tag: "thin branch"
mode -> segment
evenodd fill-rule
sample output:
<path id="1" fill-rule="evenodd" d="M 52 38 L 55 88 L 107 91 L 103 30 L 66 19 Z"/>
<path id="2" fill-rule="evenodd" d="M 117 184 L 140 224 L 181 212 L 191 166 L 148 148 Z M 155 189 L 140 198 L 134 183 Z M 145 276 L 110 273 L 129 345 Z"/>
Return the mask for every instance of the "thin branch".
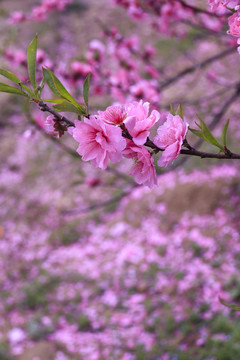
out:
<path id="1" fill-rule="evenodd" d="M 61 214 L 66 215 L 72 215 L 85 214 L 92 211 L 97 210 L 102 208 L 113 204 L 116 202 L 118 202 L 131 193 L 133 189 L 140 185 L 137 184 L 134 184 L 130 190 L 124 192 L 119 195 L 108 200 L 91 205 L 87 207 L 78 209 L 70 210 L 65 210 L 61 212 Z"/>
<path id="2" fill-rule="evenodd" d="M 63 122 L 69 126 L 75 126 L 73 122 L 65 117 L 61 115 L 57 112 L 51 108 L 46 104 L 42 101 L 36 102 L 38 101 L 35 101 L 38 105 L 41 111 L 46 112 L 48 112 L 55 116 L 55 117 L 58 121 Z"/>
<path id="3" fill-rule="evenodd" d="M 238 83 L 236 87 L 236 89 L 234 93 L 228 98 L 219 111 L 213 118 L 209 126 L 210 129 L 213 130 L 217 124 L 221 121 L 223 117 L 229 108 L 235 101 L 240 95 L 240 84 Z M 183 165 L 189 158 L 188 157 L 184 157 L 175 163 L 175 165 L 168 169 L 171 171 L 171 170 Z M 204 142 L 202 141 L 204 140 L 200 139 L 194 144 L 195 145 L 192 147 L 197 148 Z"/>
<path id="4" fill-rule="evenodd" d="M 188 150 L 182 149 L 180 153 L 182 154 L 204 158 L 221 159 L 229 160 L 234 159 L 240 159 L 240 154 L 236 154 L 229 151 L 229 150 L 224 153 L 215 154 L 217 153 L 211 153 L 199 151 L 193 148 L 190 150 Z"/>
<path id="5" fill-rule="evenodd" d="M 228 109 L 235 101 L 240 95 L 240 83 L 238 83 L 235 91 L 226 101 L 223 105 L 219 112 L 213 117 L 213 119 L 209 125 L 209 127 L 211 130 L 215 128 L 215 127 L 220 121 Z"/>
<path id="6" fill-rule="evenodd" d="M 62 142 L 58 139 L 47 133 L 46 132 L 42 127 L 33 120 L 33 121 L 30 122 L 43 134 L 43 136 L 50 140 L 59 147 L 63 151 L 69 155 L 74 158 L 79 158 L 79 156 L 76 151 L 74 151 L 68 146 Z"/>
<path id="7" fill-rule="evenodd" d="M 225 37 L 226 37 L 226 33 L 224 31 L 222 32 L 217 32 L 217 31 L 204 26 L 200 24 L 195 23 L 188 19 L 182 19 L 180 22 L 186 25 L 202 32 L 209 36 L 212 36 L 220 38 L 224 36 Z"/>
<path id="8" fill-rule="evenodd" d="M 213 56 L 208 58 L 203 61 L 185 69 L 174 76 L 165 80 L 160 86 L 159 89 L 160 91 L 164 89 L 170 85 L 174 83 L 184 76 L 196 71 L 196 70 L 201 69 L 206 66 L 212 63 L 213 62 L 225 57 L 235 52 L 237 48 L 236 47 L 232 47 L 234 48 L 227 49 Z"/>
<path id="9" fill-rule="evenodd" d="M 173 105 L 177 105 L 180 103 L 183 105 L 196 105 L 208 100 L 212 100 L 215 99 L 215 98 L 225 94 L 231 90 L 235 88 L 238 83 L 237 84 L 236 82 L 229 85 L 228 85 L 221 89 L 216 91 L 216 92 L 197 98 L 199 99 L 185 100 L 175 100 L 171 102 L 169 102 Z M 167 104 L 163 104 L 160 108 L 169 109 L 169 103 Z"/>
<path id="10" fill-rule="evenodd" d="M 234 159 L 240 159 L 240 154 L 236 154 L 231 152 L 228 150 L 227 149 L 226 153 L 219 153 L 221 154 L 216 153 L 212 153 L 200 151 L 192 147 L 188 148 L 190 149 L 183 149 L 180 151 L 180 155 L 181 154 L 203 158 L 225 159 L 229 159 L 227 160 Z M 150 140 L 148 140 L 145 144 L 145 146 L 149 147 L 154 150 L 155 153 L 157 153 L 161 151 L 165 151 L 163 149 L 159 148 Z"/>
<path id="11" fill-rule="evenodd" d="M 188 8 L 196 13 L 202 13 L 206 14 L 210 16 L 217 17 L 222 17 L 227 15 L 225 14 L 221 14 L 211 13 L 210 11 L 203 9 L 197 7 L 186 3 L 186 2 L 182 0 L 178 0 L 178 2 L 182 4 L 185 8 Z"/>

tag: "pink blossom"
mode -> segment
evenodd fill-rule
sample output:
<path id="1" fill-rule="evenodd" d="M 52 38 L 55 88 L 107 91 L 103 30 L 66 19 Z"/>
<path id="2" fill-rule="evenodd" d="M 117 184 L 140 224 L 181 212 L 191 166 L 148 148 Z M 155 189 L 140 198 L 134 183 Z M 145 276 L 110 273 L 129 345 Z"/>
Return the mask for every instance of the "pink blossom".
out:
<path id="1" fill-rule="evenodd" d="M 59 133 L 56 131 L 55 126 L 55 120 L 54 122 L 55 117 L 52 115 L 50 115 L 46 118 L 45 123 L 45 127 L 44 125 L 45 130 L 48 134 L 52 136 L 59 137 Z"/>
<path id="2" fill-rule="evenodd" d="M 37 63 L 41 63 L 45 60 L 46 56 L 46 53 L 41 49 L 37 49 L 37 53 L 36 57 Z"/>
<path id="3" fill-rule="evenodd" d="M 228 18 L 229 30 L 226 32 L 229 34 L 236 37 L 240 37 L 240 14 L 238 11 Z"/>
<path id="4" fill-rule="evenodd" d="M 94 187 L 98 186 L 101 182 L 101 179 L 96 177 L 86 177 L 85 179 L 85 183 L 90 187 Z"/>
<path id="5" fill-rule="evenodd" d="M 208 0 L 208 2 L 212 10 L 215 11 L 222 5 L 222 1 L 220 0 Z"/>
<path id="6" fill-rule="evenodd" d="M 153 141 L 155 145 L 162 149 L 165 149 L 162 155 L 158 161 L 158 165 L 166 167 L 170 163 L 179 156 L 182 144 L 187 132 L 188 124 L 178 115 L 174 116 L 169 113 L 166 120 L 163 125 L 159 126 L 157 131 L 158 135 L 154 139 Z"/>
<path id="7" fill-rule="evenodd" d="M 87 54 L 87 61 L 91 63 L 96 61 L 97 62 L 102 62 L 104 57 L 105 50 L 105 46 L 101 41 L 94 39 L 96 40 L 92 40 L 89 44 L 89 48 Z"/>
<path id="8" fill-rule="evenodd" d="M 100 41 L 96 39 L 95 39 L 91 41 L 90 41 L 89 45 L 89 49 L 98 51 L 99 52 L 102 54 L 105 52 L 105 45 Z"/>
<path id="9" fill-rule="evenodd" d="M 157 184 L 157 177 L 153 159 L 151 155 L 147 149 L 143 146 L 138 146 L 134 144 L 131 140 L 127 140 L 127 147 L 123 152 L 123 156 L 127 158 L 132 158 L 136 161 L 130 172 L 130 175 L 134 176 L 135 180 L 138 184 L 142 184 L 150 187 L 151 188 Z"/>
<path id="10" fill-rule="evenodd" d="M 42 21 L 46 19 L 46 15 L 47 11 L 46 10 L 44 7 L 45 6 L 40 6 L 33 8 L 33 9 L 30 15 L 29 14 L 29 19 L 31 20 Z"/>
<path id="11" fill-rule="evenodd" d="M 74 61 L 71 65 L 71 70 L 72 70 L 74 74 L 79 75 L 85 76 L 89 73 L 90 73 L 92 69 L 90 65 L 83 62 L 78 61 Z"/>
<path id="12" fill-rule="evenodd" d="M 123 123 L 127 116 L 124 106 L 110 106 L 104 111 L 98 111 L 99 116 L 105 123 L 113 125 L 119 125 Z"/>
<path id="13" fill-rule="evenodd" d="M 10 18 L 9 19 L 9 23 L 11 24 L 15 24 L 22 23 L 25 19 L 25 14 L 21 11 L 16 11 L 12 13 Z"/>
<path id="14" fill-rule="evenodd" d="M 208 0 L 208 2 L 212 10 L 215 11 L 222 7 L 223 6 L 227 6 L 231 8 L 235 8 L 239 3 L 239 0 Z"/>
<path id="15" fill-rule="evenodd" d="M 24 331 L 20 328 L 14 328 L 8 332 L 8 336 L 9 340 L 12 344 L 15 344 L 23 341 L 26 337 L 26 335 Z"/>
<path id="16" fill-rule="evenodd" d="M 130 89 L 129 89 L 132 95 L 137 98 L 146 98 L 148 101 L 156 103 L 159 101 L 160 96 L 158 90 L 158 82 L 155 80 L 151 80 L 153 79 L 148 80 L 144 79 L 139 81 L 134 85 L 131 86 Z"/>
<path id="17" fill-rule="evenodd" d="M 148 116 L 149 112 L 149 103 L 147 102 L 143 103 L 142 99 L 139 103 L 135 102 L 126 106 L 127 116 L 126 120 L 124 122 L 127 129 L 132 137 L 133 142 L 137 145 L 143 145 L 146 141 L 147 138 L 150 134 L 148 130 L 160 119 L 160 115 L 158 111 L 153 110 L 150 116 Z"/>
<path id="18" fill-rule="evenodd" d="M 126 147 L 126 140 L 122 136 L 121 128 L 112 126 L 107 124 L 96 116 L 92 116 L 89 119 L 84 117 L 84 122 L 79 121 L 75 119 L 75 125 L 76 127 L 73 131 L 73 137 L 79 144 L 77 151 L 82 157 L 83 161 L 90 161 L 94 167 L 98 167 L 104 170 L 107 168 L 109 158 L 113 162 L 119 161 L 122 157 L 121 151 Z"/>

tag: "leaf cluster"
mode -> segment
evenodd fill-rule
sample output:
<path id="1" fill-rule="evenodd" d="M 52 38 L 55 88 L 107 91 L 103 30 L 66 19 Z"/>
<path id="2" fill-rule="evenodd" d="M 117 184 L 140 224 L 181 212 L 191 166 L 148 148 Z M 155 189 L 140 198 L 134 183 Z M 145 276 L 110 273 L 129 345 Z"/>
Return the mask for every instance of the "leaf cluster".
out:
<path id="1" fill-rule="evenodd" d="M 72 112 L 77 114 L 80 119 L 83 116 L 88 116 L 89 108 L 89 98 L 90 80 L 91 74 L 89 73 L 86 78 L 83 85 L 83 95 L 85 106 L 78 103 L 53 72 L 47 67 L 42 67 L 42 72 L 43 76 L 40 85 L 37 84 L 36 70 L 37 68 L 36 63 L 37 47 L 38 37 L 36 35 L 30 44 L 27 51 L 27 64 L 30 86 L 28 86 L 21 81 L 16 75 L 7 70 L 0 69 L 0 75 L 15 83 L 18 87 L 11 86 L 0 82 L 0 92 L 3 92 L 21 96 L 27 98 L 31 101 L 38 103 L 41 101 L 48 102 L 55 104 L 53 107 L 55 111 L 62 112 Z M 46 83 L 56 97 L 51 99 L 41 99 L 41 93 Z"/>
<path id="2" fill-rule="evenodd" d="M 227 150 L 227 140 L 226 142 L 227 136 L 227 132 L 229 124 L 229 120 L 227 120 L 222 132 L 222 145 L 216 138 L 212 133 L 209 128 L 200 116 L 199 115 L 200 124 L 196 122 L 195 123 L 198 127 L 198 129 L 189 128 L 190 131 L 197 136 L 206 141 L 214 146 L 218 147 L 221 150 L 219 151 L 226 152 Z"/>

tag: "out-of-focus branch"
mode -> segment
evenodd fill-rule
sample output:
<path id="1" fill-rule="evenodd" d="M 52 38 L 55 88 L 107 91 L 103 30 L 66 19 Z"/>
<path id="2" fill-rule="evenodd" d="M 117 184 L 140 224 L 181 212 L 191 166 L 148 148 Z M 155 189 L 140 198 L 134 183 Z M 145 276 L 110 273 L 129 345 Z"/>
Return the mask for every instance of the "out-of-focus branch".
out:
<path id="1" fill-rule="evenodd" d="M 179 105 L 180 102 L 181 104 L 182 105 L 193 105 L 200 104 L 205 101 L 210 100 L 212 100 L 220 96 L 225 94 L 231 90 L 235 88 L 238 83 L 236 83 L 236 82 L 226 86 L 225 87 L 215 92 L 208 95 L 207 95 L 190 100 L 175 100 L 170 103 L 173 105 Z M 164 104 L 160 107 L 166 109 L 170 108 L 169 107 L 169 104 Z"/>
<path id="2" fill-rule="evenodd" d="M 183 0 L 176 0 L 180 3 L 186 8 L 187 8 L 195 12 L 196 13 L 203 13 L 209 15 L 209 16 L 218 17 L 227 16 L 224 14 L 219 14 L 213 13 L 207 10 L 199 8 L 195 6 L 191 5 L 187 3 Z"/>
<path id="3" fill-rule="evenodd" d="M 214 116 L 212 120 L 208 126 L 211 130 L 213 130 L 217 124 L 221 121 L 223 117 L 229 108 L 235 101 L 236 99 L 240 97 L 240 83 L 237 83 L 236 88 L 234 92 L 226 101 L 221 108 Z M 171 170 L 183 165 L 189 158 L 187 157 L 185 157 L 177 161 L 173 167 L 169 168 L 171 172 Z M 200 139 L 194 144 L 195 145 L 192 147 L 197 148 L 204 142 L 202 141 L 204 140 Z"/>
<path id="4" fill-rule="evenodd" d="M 213 62 L 225 57 L 235 52 L 237 48 L 236 47 L 232 47 L 232 48 L 225 49 L 225 50 L 203 61 L 185 69 L 174 76 L 165 80 L 161 85 L 160 83 L 159 89 L 160 91 L 164 89 L 172 84 L 176 82 L 184 76 L 203 68 L 204 67 L 212 63 Z"/>
<path id="5" fill-rule="evenodd" d="M 209 36 L 220 37 L 226 36 L 226 33 L 224 32 L 216 31 L 205 26 L 204 25 L 195 23 L 188 19 L 182 19 L 180 22 L 186 25 L 202 32 Z"/>
<path id="6" fill-rule="evenodd" d="M 78 209 L 69 210 L 65 210 L 61 212 L 64 215 L 77 215 L 89 213 L 89 212 L 103 208 L 107 206 L 112 205 L 117 202 L 118 202 L 128 195 L 133 191 L 133 189 L 139 186 L 138 184 L 135 184 L 127 191 L 122 192 L 121 194 L 110 199 L 105 201 L 94 204 L 84 208 Z"/>

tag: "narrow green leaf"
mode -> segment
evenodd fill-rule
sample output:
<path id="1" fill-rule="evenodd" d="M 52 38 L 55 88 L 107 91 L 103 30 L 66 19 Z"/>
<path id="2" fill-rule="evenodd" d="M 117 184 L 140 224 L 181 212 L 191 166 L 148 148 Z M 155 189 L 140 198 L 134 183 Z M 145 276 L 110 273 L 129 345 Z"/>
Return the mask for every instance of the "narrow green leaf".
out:
<path id="1" fill-rule="evenodd" d="M 0 75 L 1 75 L 16 83 L 16 84 L 20 84 L 22 82 L 17 76 L 10 72 L 6 70 L 2 69 L 0 69 Z"/>
<path id="2" fill-rule="evenodd" d="M 240 311 L 240 306 L 239 306 L 225 302 L 223 299 L 219 298 L 220 303 L 229 308 L 236 311 Z"/>
<path id="3" fill-rule="evenodd" d="M 175 113 L 175 111 L 173 107 L 171 103 L 170 105 L 170 112 L 173 116 L 177 115 Z"/>
<path id="4" fill-rule="evenodd" d="M 83 86 L 83 95 L 87 110 L 87 114 L 88 112 L 88 101 L 89 93 L 90 83 L 91 73 L 90 73 L 86 76 Z"/>
<path id="5" fill-rule="evenodd" d="M 199 119 L 201 123 L 201 126 L 202 132 L 204 139 L 205 140 L 211 144 L 219 148 L 224 151 L 224 147 L 221 145 L 219 143 L 215 137 L 213 135 L 205 123 L 200 117 Z"/>
<path id="6" fill-rule="evenodd" d="M 226 144 L 226 137 L 229 124 L 229 120 L 228 119 L 223 129 L 222 135 L 222 139 L 224 146 L 228 146 Z"/>
<path id="7" fill-rule="evenodd" d="M 195 124 L 201 129 L 202 129 L 201 126 L 202 125 L 199 125 L 196 121 Z"/>
<path id="8" fill-rule="evenodd" d="M 72 104 L 66 101 L 65 101 L 60 104 L 54 105 L 53 107 L 55 111 L 62 112 L 71 112 L 79 114 L 79 110 Z"/>
<path id="9" fill-rule="evenodd" d="M 83 114 L 85 114 L 86 113 L 85 108 L 78 103 L 70 94 L 66 89 L 59 79 L 58 79 L 50 69 L 47 69 L 47 71 L 50 76 L 54 86 L 60 94 L 60 95 L 71 103 Z"/>
<path id="10" fill-rule="evenodd" d="M 44 78 L 49 87 L 53 93 L 61 98 L 63 98 L 63 97 L 59 91 L 57 89 L 52 79 L 52 78 L 47 69 L 43 68 L 42 67 Z"/>
<path id="11" fill-rule="evenodd" d="M 176 114 L 177 115 L 179 115 L 183 120 L 183 109 L 181 104 L 180 103 L 177 109 Z"/>
<path id="12" fill-rule="evenodd" d="M 232 12 L 234 13 L 238 12 L 233 8 L 229 8 L 231 7 L 226 6 L 227 9 Z"/>
<path id="13" fill-rule="evenodd" d="M 189 128 L 189 132 L 190 131 L 197 136 L 203 139 L 204 139 L 203 135 L 201 131 L 195 129 Z"/>
<path id="14" fill-rule="evenodd" d="M 26 90 L 29 94 L 33 96 L 33 91 L 26 86 L 16 75 L 6 70 L 2 69 L 0 69 L 0 75 L 1 75 L 17 84 Z"/>
<path id="15" fill-rule="evenodd" d="M 36 35 L 30 44 L 27 51 L 27 61 L 29 78 L 34 89 L 35 90 L 37 86 L 36 79 L 36 62 L 37 44 L 37 35 Z"/>
<path id="16" fill-rule="evenodd" d="M 39 88 L 38 86 L 38 91 L 39 97 L 40 97 L 44 87 L 45 83 L 45 78 L 43 77 L 41 81 Z"/>
<path id="17" fill-rule="evenodd" d="M 0 83 L 0 91 L 2 92 L 14 94 L 26 97 L 28 97 L 28 95 L 19 89 L 16 88 L 2 83 Z"/>
<path id="18" fill-rule="evenodd" d="M 50 103 L 61 104 L 66 101 L 66 100 L 62 98 L 63 99 L 54 98 L 52 99 L 41 99 L 41 101 Z"/>

